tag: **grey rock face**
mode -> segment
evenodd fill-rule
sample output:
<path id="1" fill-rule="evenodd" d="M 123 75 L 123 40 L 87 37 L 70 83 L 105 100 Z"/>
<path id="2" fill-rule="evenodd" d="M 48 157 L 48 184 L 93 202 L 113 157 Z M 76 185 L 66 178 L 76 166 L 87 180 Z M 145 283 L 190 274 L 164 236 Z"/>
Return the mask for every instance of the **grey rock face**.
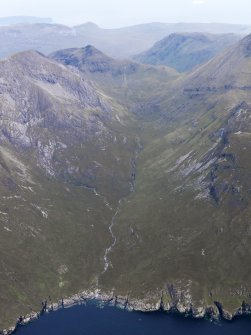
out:
<path id="1" fill-rule="evenodd" d="M 86 138 L 104 130 L 104 126 L 101 120 L 109 120 L 111 109 L 101 96 L 99 96 L 91 84 L 86 81 L 80 73 L 73 73 L 66 68 L 46 58 L 42 55 L 36 52 L 31 51 L 16 55 L 7 60 L 0 63 L 0 104 L 1 108 L 0 117 L 1 140 L 10 142 L 19 146 L 26 147 L 37 147 L 40 165 L 46 168 L 48 173 L 52 174 L 49 161 L 51 160 L 54 152 L 60 141 L 54 130 L 63 131 L 71 130 L 75 137 L 79 136 Z M 44 131 L 52 131 L 52 138 L 44 140 L 43 135 Z M 101 118 L 97 116 L 99 112 L 103 113 Z M 92 110 L 97 113 L 88 113 Z"/>

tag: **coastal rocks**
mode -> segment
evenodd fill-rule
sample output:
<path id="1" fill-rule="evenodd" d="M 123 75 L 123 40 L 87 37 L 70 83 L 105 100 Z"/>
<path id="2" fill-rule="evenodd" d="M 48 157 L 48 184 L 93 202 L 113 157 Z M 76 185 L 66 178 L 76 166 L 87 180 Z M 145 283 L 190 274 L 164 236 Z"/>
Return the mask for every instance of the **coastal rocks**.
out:
<path id="1" fill-rule="evenodd" d="M 186 314 L 190 312 L 191 308 L 191 307 L 178 302 L 175 307 L 177 311 L 181 314 Z"/>
<path id="2" fill-rule="evenodd" d="M 214 305 L 210 305 L 212 306 L 207 306 L 205 309 L 205 317 L 211 320 L 218 320 L 220 316 L 220 314 L 218 308 Z"/>
<path id="3" fill-rule="evenodd" d="M 90 301 L 96 302 L 98 306 L 107 305 L 113 306 L 131 311 L 151 312 L 158 311 L 163 311 L 171 313 L 178 313 L 191 316 L 195 318 L 203 318 L 216 321 L 220 319 L 231 320 L 237 316 L 246 315 L 251 314 L 251 306 L 243 301 L 241 307 L 233 314 L 224 309 L 223 305 L 219 302 L 215 301 L 213 305 L 196 307 L 193 304 L 192 298 L 188 301 L 188 295 L 185 303 L 179 300 L 174 301 L 173 299 L 179 297 L 184 299 L 184 292 L 180 291 L 172 286 L 172 291 L 164 291 L 158 296 L 150 296 L 144 299 L 140 299 L 132 298 L 128 295 L 124 296 L 115 295 L 114 292 L 103 292 L 99 289 L 93 290 L 87 290 L 68 298 L 63 298 L 56 303 L 52 303 L 50 296 L 49 299 L 50 305 L 46 299 L 42 304 L 42 308 L 40 312 L 32 312 L 26 316 L 20 316 L 17 321 L 15 326 L 10 328 L 7 330 L 0 331 L 0 335 L 9 335 L 14 334 L 18 327 L 26 325 L 42 316 L 45 313 L 56 311 L 61 308 L 69 308 L 77 305 L 84 304 Z M 175 294 L 170 295 L 170 292 Z"/>
<path id="4" fill-rule="evenodd" d="M 86 303 L 88 301 L 94 300 L 101 303 L 110 303 L 113 305 L 115 305 L 116 298 L 114 297 L 113 293 L 103 293 L 102 294 L 100 290 L 91 291 L 87 290 L 73 296 L 69 298 L 62 298 L 56 305 L 55 303 L 57 309 L 62 307 L 63 308 L 67 308 L 71 307 L 75 305 Z"/>
<path id="5" fill-rule="evenodd" d="M 6 330 L 0 331 L 0 335 L 9 335 L 13 334 L 16 329 L 16 327 L 11 327 L 10 329 Z"/>
<path id="6" fill-rule="evenodd" d="M 10 335 L 15 333 L 18 328 L 18 327 L 27 325 L 28 324 L 39 318 L 43 313 L 42 311 L 43 309 L 38 313 L 34 312 L 32 312 L 28 315 L 24 316 L 20 316 L 17 320 L 16 325 L 7 329 L 0 331 L 0 335 Z"/>
<path id="7" fill-rule="evenodd" d="M 35 320 L 39 318 L 39 313 L 32 312 L 31 314 L 23 317 L 21 316 L 17 321 L 17 325 L 26 325 Z"/>
<path id="8" fill-rule="evenodd" d="M 205 317 L 206 311 L 204 307 L 196 307 L 198 308 L 192 307 L 192 311 L 191 309 L 193 317 L 198 319 L 203 318 Z"/>
<path id="9" fill-rule="evenodd" d="M 242 306 L 238 309 L 234 315 L 235 316 L 250 315 L 251 313 L 251 305 L 246 303 L 247 302 L 243 301 Z"/>
<path id="10" fill-rule="evenodd" d="M 122 309 L 127 308 L 129 311 L 130 309 L 128 305 L 128 295 L 127 297 L 121 296 L 115 296 L 114 303 L 115 306 Z"/>
<path id="11" fill-rule="evenodd" d="M 217 307 L 220 317 L 227 320 L 231 320 L 233 319 L 233 315 L 227 311 L 225 310 L 224 309 L 221 303 L 216 301 L 215 302 L 215 306 Z"/>
<path id="12" fill-rule="evenodd" d="M 104 293 L 99 290 L 94 291 L 85 291 L 68 299 L 63 299 L 61 304 L 54 304 L 58 307 L 53 309 L 54 310 L 61 307 L 61 306 L 65 308 L 84 303 L 91 300 L 95 301 L 100 305 L 106 304 L 130 311 L 134 311 L 151 312 L 160 310 L 171 313 L 177 313 L 186 315 L 190 315 L 195 318 L 204 318 L 217 321 L 218 319 L 231 320 L 236 316 L 247 315 L 251 314 L 251 306 L 243 302 L 241 307 L 233 314 L 226 310 L 221 303 L 215 301 L 213 305 L 195 307 L 192 300 L 186 303 L 179 301 L 175 302 L 167 299 L 166 292 L 162 293 L 161 298 L 152 298 L 152 302 L 150 299 L 142 299 L 130 298 L 130 296 L 126 296 L 114 295 L 114 292 Z"/>
<path id="13" fill-rule="evenodd" d="M 155 311 L 160 309 L 160 301 L 153 303 L 147 301 L 141 300 L 131 299 L 128 301 L 127 308 L 128 310 L 141 311 L 146 312 L 150 312 Z"/>

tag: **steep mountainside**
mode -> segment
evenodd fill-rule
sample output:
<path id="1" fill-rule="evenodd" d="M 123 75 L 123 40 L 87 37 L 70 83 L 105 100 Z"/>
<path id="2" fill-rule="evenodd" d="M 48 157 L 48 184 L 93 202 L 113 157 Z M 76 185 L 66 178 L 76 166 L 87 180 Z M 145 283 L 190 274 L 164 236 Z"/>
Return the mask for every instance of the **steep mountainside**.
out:
<path id="1" fill-rule="evenodd" d="M 36 52 L 31 51 L 18 54 L 0 63 L 0 104 L 1 108 L 0 135 L 0 194 L 1 198 L 0 211 L 1 272 L 0 283 L 1 288 L 0 321 L 1 326 L 16 314 L 30 311 L 30 305 L 36 310 L 40 308 L 41 299 L 50 293 L 56 299 L 65 294 L 72 294 L 80 290 L 97 284 L 98 276 L 103 270 L 105 263 L 104 255 L 111 239 L 109 228 L 120 199 L 130 193 L 134 181 L 135 158 L 139 149 L 138 139 L 130 129 L 130 118 L 124 108 L 100 92 L 78 72 L 74 72 Z"/>
<path id="2" fill-rule="evenodd" d="M 16 52 L 34 49 L 46 54 L 53 52 L 60 49 L 71 48 L 79 48 L 90 44 L 96 47 L 112 57 L 121 58 L 127 58 L 142 52 L 148 49 L 156 42 L 170 34 L 176 32 L 191 32 L 226 33 L 235 33 L 243 35 L 247 34 L 251 32 L 251 26 L 220 24 L 181 24 L 153 23 L 115 29 L 103 29 L 92 23 L 87 23 L 74 27 L 69 27 L 57 24 L 36 23 L 38 24 L 22 24 L 0 27 L 0 41 L 1 45 L 0 58 L 4 58 Z"/>
<path id="3" fill-rule="evenodd" d="M 97 296 L 98 292 L 107 293 L 106 297 L 129 308 L 148 310 L 160 308 L 191 312 L 198 317 L 223 315 L 228 318 L 251 309 L 250 233 L 251 197 L 250 151 L 251 117 L 250 75 L 251 67 L 251 34 L 225 52 L 188 74 L 179 75 L 173 69 L 111 59 L 93 47 L 58 51 L 47 58 L 37 52 L 30 51 L 15 55 L 0 64 L 0 195 L 2 200 L 0 206 L 0 293 L 1 327 L 11 322 L 16 315 L 39 309 L 42 299 L 58 299 L 81 291 L 80 296 L 85 297 L 87 289 Z"/>
<path id="4" fill-rule="evenodd" d="M 176 33 L 170 35 L 158 42 L 150 49 L 134 57 L 134 60 L 147 64 L 158 65 L 166 65 L 174 68 L 180 71 L 188 71 L 198 65 L 206 62 L 221 52 L 228 47 L 236 43 L 241 37 L 237 35 L 231 34 L 218 35 L 197 33 Z"/>
<path id="5" fill-rule="evenodd" d="M 146 125 L 141 134 L 143 149 L 138 163 L 135 193 L 130 196 L 117 217 L 114 233 L 117 237 L 117 243 L 111 253 L 111 261 L 112 265 L 103 278 L 103 286 L 118 287 L 125 294 L 129 286 L 131 296 L 146 297 L 145 292 L 155 292 L 156 301 L 162 295 L 165 302 L 181 311 L 192 311 L 196 314 L 207 313 L 201 306 L 211 306 L 215 313 L 222 313 L 229 318 L 238 310 L 241 314 L 250 304 L 250 214 L 251 209 L 250 186 L 251 181 L 250 166 L 251 102 L 250 97 L 251 38 L 250 35 L 233 48 L 180 80 L 174 85 L 173 90 L 159 98 L 160 110 L 165 108 L 166 114 L 153 124 Z M 109 278 L 116 278 L 114 283 L 110 284 Z M 150 294 L 148 301 L 153 299 Z"/>

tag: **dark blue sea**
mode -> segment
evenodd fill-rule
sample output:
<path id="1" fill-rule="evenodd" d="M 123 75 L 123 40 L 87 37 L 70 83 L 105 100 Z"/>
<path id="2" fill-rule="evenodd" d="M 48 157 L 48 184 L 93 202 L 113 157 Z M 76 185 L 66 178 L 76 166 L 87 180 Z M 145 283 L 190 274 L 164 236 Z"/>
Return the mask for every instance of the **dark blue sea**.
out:
<path id="1" fill-rule="evenodd" d="M 169 335 L 171 334 L 180 335 L 240 335 L 251 334 L 251 318 L 244 317 L 236 319 L 231 322 L 222 321 L 218 323 L 214 323 L 204 320 L 196 320 L 189 317 L 161 312 L 141 313 L 143 312 L 130 312 L 113 307 L 107 306 L 101 308 L 93 303 L 75 306 L 70 308 L 61 309 L 57 311 L 46 314 L 39 319 L 26 326 L 19 327 L 15 335 Z"/>

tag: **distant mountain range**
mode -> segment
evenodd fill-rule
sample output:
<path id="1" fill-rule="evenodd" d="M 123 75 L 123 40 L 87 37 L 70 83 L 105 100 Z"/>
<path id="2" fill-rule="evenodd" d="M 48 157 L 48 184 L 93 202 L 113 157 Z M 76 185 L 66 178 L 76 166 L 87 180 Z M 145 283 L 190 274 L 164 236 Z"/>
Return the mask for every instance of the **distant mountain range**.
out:
<path id="1" fill-rule="evenodd" d="M 166 65 L 174 68 L 181 72 L 190 70 L 196 66 L 209 60 L 222 51 L 237 42 L 241 37 L 240 35 L 228 34 L 217 34 L 195 33 L 174 33 L 157 42 L 152 48 L 132 58 L 143 63 L 155 65 Z"/>
<path id="2" fill-rule="evenodd" d="M 10 26 L 0 27 L 0 42 L 1 44 L 0 57 L 3 58 L 13 53 L 32 49 L 47 54 L 60 49 L 82 47 L 90 44 L 112 57 L 119 58 L 129 58 L 152 47 L 154 43 L 173 33 L 189 33 L 194 32 L 227 34 L 231 33 L 245 35 L 251 32 L 251 26 L 223 24 L 197 24 L 179 23 L 175 24 L 161 23 L 151 23 L 116 29 L 103 29 L 92 23 L 88 23 L 73 27 L 68 27 L 63 25 L 55 24 L 38 23 L 36 24 L 21 24 Z"/>
<path id="3" fill-rule="evenodd" d="M 27 24 L 44 23 L 53 23 L 53 20 L 50 18 L 45 18 L 30 16 L 13 16 L 9 17 L 0 17 L 0 26 L 12 25 L 19 24 Z"/>

